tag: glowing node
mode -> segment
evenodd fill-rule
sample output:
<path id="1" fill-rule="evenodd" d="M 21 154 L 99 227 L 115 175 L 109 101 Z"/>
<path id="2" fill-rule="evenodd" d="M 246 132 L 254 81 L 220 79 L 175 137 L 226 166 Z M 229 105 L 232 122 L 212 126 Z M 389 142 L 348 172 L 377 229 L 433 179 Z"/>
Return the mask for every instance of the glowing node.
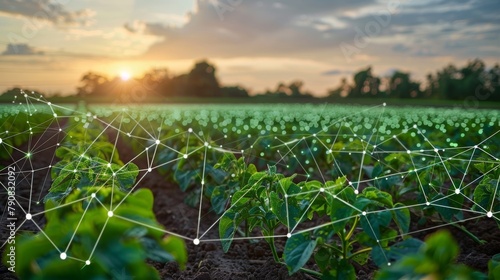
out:
<path id="1" fill-rule="evenodd" d="M 438 151 L 439 150 L 435 148 L 434 151 L 435 152 L 437 153 Z"/>
<path id="2" fill-rule="evenodd" d="M 51 104 L 51 102 L 46 103 L 50 106 Z"/>
<path id="3" fill-rule="evenodd" d="M 410 154 L 412 152 L 409 150 L 407 150 L 407 154 Z"/>
<path id="4" fill-rule="evenodd" d="M 156 140 L 155 142 L 157 146 L 158 145 L 160 144 L 160 140 Z"/>
<path id="5" fill-rule="evenodd" d="M 493 214 L 490 210 L 489 213 L 488 211 L 486 215 L 489 219 L 490 218 L 494 215 Z"/>
<path id="6" fill-rule="evenodd" d="M 199 245 L 200 244 L 200 240 L 197 238 L 193 240 L 193 244 L 195 245 Z"/>
<path id="7" fill-rule="evenodd" d="M 85 263 L 87 266 L 91 264 L 90 260 L 86 260 Z"/>
<path id="8" fill-rule="evenodd" d="M 426 205 L 429 206 L 430 204 L 430 202 L 426 202 Z"/>
<path id="9" fill-rule="evenodd" d="M 109 169 L 111 167 L 111 163 L 108 163 L 107 166 Z"/>
<path id="10" fill-rule="evenodd" d="M 366 216 L 367 212 L 366 214 L 366 211 L 363 211 L 362 214 L 364 216 Z"/>
<path id="11" fill-rule="evenodd" d="M 29 212 L 27 215 L 26 213 L 26 218 L 27 220 L 31 220 L 32 218 L 32 216 Z"/>
<path id="12" fill-rule="evenodd" d="M 184 154 L 183 157 L 185 159 L 189 158 L 188 157 L 188 154 Z"/>
<path id="13" fill-rule="evenodd" d="M 67 254 L 64 252 L 63 251 L 60 255 L 60 259 L 63 260 L 65 260 L 67 258 Z"/>
<path id="14" fill-rule="evenodd" d="M 76 173 L 78 171 L 75 169 L 74 168 L 73 173 Z"/>
<path id="15" fill-rule="evenodd" d="M 113 173 L 112 176 L 115 177 L 116 177 L 116 173 Z"/>
<path id="16" fill-rule="evenodd" d="M 360 191 L 356 190 L 354 192 L 356 195 L 360 193 L 358 192 Z"/>
<path id="17" fill-rule="evenodd" d="M 93 192 L 91 195 L 92 198 L 95 198 L 96 196 L 95 192 L 94 194 Z"/>
<path id="18" fill-rule="evenodd" d="M 206 147 L 208 147 L 209 143 L 208 145 L 208 142 L 205 142 L 204 145 Z"/>
<path id="19" fill-rule="evenodd" d="M 189 128 L 188 131 L 190 133 L 194 132 L 193 131 L 192 128 Z"/>
<path id="20" fill-rule="evenodd" d="M 203 181 L 201 181 L 201 184 L 204 185 L 206 183 Z"/>
<path id="21" fill-rule="evenodd" d="M 386 264 L 389 266 L 391 266 L 391 263 L 389 262 Z"/>
<path id="22" fill-rule="evenodd" d="M 475 144 L 474 149 L 477 149 L 479 147 L 476 145 Z"/>
<path id="23" fill-rule="evenodd" d="M 324 188 L 320 188 L 319 192 L 320 191 L 322 193 L 326 190 Z"/>
<path id="24" fill-rule="evenodd" d="M 55 117 L 59 116 L 55 113 L 52 115 Z"/>
<path id="25" fill-rule="evenodd" d="M 385 107 L 387 105 L 384 101 L 383 106 Z"/>
<path id="26" fill-rule="evenodd" d="M 0 145 L 3 141 L 0 137 Z"/>
<path id="27" fill-rule="evenodd" d="M 107 217 L 113 217 L 114 214 L 113 211 L 108 211 L 107 215 L 109 216 Z"/>
<path id="28" fill-rule="evenodd" d="M 455 189 L 455 194 L 460 194 L 460 189 Z"/>
<path id="29" fill-rule="evenodd" d="M 287 233 L 286 237 L 289 238 L 291 238 L 291 233 Z"/>
<path id="30" fill-rule="evenodd" d="M 148 168 L 148 172 L 152 172 L 152 168 Z"/>

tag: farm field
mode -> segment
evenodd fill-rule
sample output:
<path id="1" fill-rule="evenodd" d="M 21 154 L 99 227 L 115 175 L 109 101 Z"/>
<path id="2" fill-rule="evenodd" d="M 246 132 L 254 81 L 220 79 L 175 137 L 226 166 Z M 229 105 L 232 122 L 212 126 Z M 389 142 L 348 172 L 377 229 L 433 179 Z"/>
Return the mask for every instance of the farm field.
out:
<path id="1" fill-rule="evenodd" d="M 12 105 L 0 105 L 0 168 L 2 225 L 14 224 L 15 238 L 8 227 L 1 235 L 3 266 L 0 271 L 2 280 L 15 275 L 21 279 L 266 279 L 398 279 L 403 276 L 430 277 L 438 279 L 500 279 L 500 110 L 392 107 L 386 103 L 369 107 L 321 104 L 226 104 L 113 106 L 109 105 L 57 105 L 27 94 Z M 7 270 L 10 248 L 15 245 L 16 274 Z"/>

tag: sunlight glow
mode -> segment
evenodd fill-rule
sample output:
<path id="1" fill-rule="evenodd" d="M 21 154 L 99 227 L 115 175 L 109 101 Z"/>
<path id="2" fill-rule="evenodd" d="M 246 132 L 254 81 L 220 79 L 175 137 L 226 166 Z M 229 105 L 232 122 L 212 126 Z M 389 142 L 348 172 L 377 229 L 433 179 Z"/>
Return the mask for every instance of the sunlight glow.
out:
<path id="1" fill-rule="evenodd" d="M 127 81 L 131 78 L 131 74 L 130 73 L 126 71 L 122 71 L 120 74 L 120 77 L 122 81 Z"/>

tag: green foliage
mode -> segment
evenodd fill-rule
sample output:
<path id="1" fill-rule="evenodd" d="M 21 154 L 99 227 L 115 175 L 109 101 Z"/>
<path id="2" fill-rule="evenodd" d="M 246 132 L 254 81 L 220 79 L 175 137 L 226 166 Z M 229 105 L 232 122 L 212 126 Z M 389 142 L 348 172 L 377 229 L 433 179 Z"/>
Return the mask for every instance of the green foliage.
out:
<path id="1" fill-rule="evenodd" d="M 500 279 L 500 254 L 495 254 L 489 262 L 488 265 L 488 269 L 489 273 L 488 274 L 488 278 L 489 280 Z"/>
<path id="2" fill-rule="evenodd" d="M 473 199 L 475 203 L 473 207 L 474 210 L 479 211 L 486 212 L 490 218 L 495 218 L 495 219 L 500 227 L 500 170 L 497 165 L 496 167 L 491 164 L 478 163 L 476 166 L 478 169 L 485 173 L 485 174 L 474 191 L 473 195 Z"/>
<path id="3" fill-rule="evenodd" d="M 285 247 L 284 254 L 284 260 L 287 265 L 289 269 L 290 273 L 294 273 L 300 270 L 306 263 L 310 258 L 313 253 L 316 246 L 317 240 L 311 240 L 307 234 L 297 234 L 290 237 L 287 242 Z"/>
<path id="4" fill-rule="evenodd" d="M 42 232 L 35 235 L 25 234 L 18 237 L 17 248 L 18 255 L 17 264 L 18 276 L 23 279 L 87 279 L 119 279 L 126 276 L 143 279 L 159 279 L 159 274 L 155 269 L 145 263 L 146 259 L 163 262 L 176 261 L 183 267 L 187 260 L 187 255 L 184 242 L 175 236 L 164 237 L 161 225 L 156 221 L 152 210 L 153 204 L 152 192 L 147 189 L 141 189 L 129 195 L 117 189 L 98 187 L 85 187 L 73 191 L 64 201 L 64 207 L 58 207 L 53 201 L 49 201 L 45 204 L 47 223 Z M 105 207 L 121 203 L 119 207 L 115 208 L 113 217 L 109 217 Z M 65 252 L 69 258 L 62 261 L 60 257 L 60 252 Z M 91 260 L 90 265 L 85 265 L 85 260 Z M 79 275 L 74 275 L 77 270 Z"/>
<path id="5" fill-rule="evenodd" d="M 308 260 L 313 256 L 324 277 L 337 277 L 349 279 L 355 279 L 354 261 L 362 265 L 366 263 L 373 248 L 381 248 L 381 250 L 389 250 L 390 243 L 396 240 L 397 232 L 391 228 L 391 220 L 395 223 L 403 235 L 408 232 L 410 221 L 410 211 L 400 203 L 394 204 L 391 195 L 373 187 L 367 187 L 360 194 L 356 194 L 352 186 L 347 186 L 345 177 L 323 184 L 317 181 L 294 183 L 295 176 L 288 177 L 276 172 L 276 167 L 272 166 L 265 172 L 255 172 L 248 180 L 246 185 L 233 194 L 230 205 L 219 221 L 219 232 L 224 251 L 228 251 L 231 243 L 240 226 L 244 224 L 245 235 L 257 228 L 261 230 L 273 253 L 276 262 L 284 261 L 291 274 L 301 270 Z M 312 219 L 315 215 L 330 217 L 331 223 L 312 232 L 292 233 L 304 219 Z M 279 227 L 286 227 L 290 233 L 282 257 L 277 254 L 274 242 L 275 230 Z M 392 256 L 396 259 L 400 257 L 397 253 L 397 249 L 392 249 L 396 252 Z M 356 230 L 359 224 L 364 231 Z"/>
<path id="6" fill-rule="evenodd" d="M 124 165 L 112 164 L 100 158 L 90 158 L 85 156 L 83 157 L 76 157 L 71 161 L 60 161 L 53 166 L 51 174 L 53 182 L 46 197 L 43 199 L 46 201 L 52 199 L 56 201 L 61 201 L 74 189 L 79 189 L 86 186 L 117 186 L 121 191 L 126 191 L 132 187 L 139 172 L 138 168 L 135 164 L 131 163 Z"/>
<path id="7" fill-rule="evenodd" d="M 75 126 L 68 132 L 68 136 L 62 146 L 56 149 L 56 155 L 60 160 L 51 168 L 51 177 L 53 181 L 48 194 L 45 196 L 44 201 L 53 200 L 57 202 L 63 201 L 73 190 L 88 186 L 99 186 L 112 187 L 117 186 L 121 191 L 126 191 L 132 187 L 139 172 L 138 167 L 133 163 L 123 164 L 114 145 L 107 141 L 107 138 L 103 135 L 102 130 L 97 124 L 90 125 L 85 128 L 78 124 L 69 123 Z M 88 144 L 91 143 L 90 149 Z"/>
<path id="8" fill-rule="evenodd" d="M 459 251 L 459 247 L 450 234 L 445 231 L 439 231 L 428 238 L 423 246 L 422 245 L 417 253 L 410 254 L 406 255 L 394 264 L 382 268 L 376 275 L 376 279 L 382 279 L 386 280 L 395 279 L 424 279 L 486 279 L 486 276 L 463 265 L 459 265 L 455 263 Z M 491 266 L 495 265 L 492 259 Z"/>

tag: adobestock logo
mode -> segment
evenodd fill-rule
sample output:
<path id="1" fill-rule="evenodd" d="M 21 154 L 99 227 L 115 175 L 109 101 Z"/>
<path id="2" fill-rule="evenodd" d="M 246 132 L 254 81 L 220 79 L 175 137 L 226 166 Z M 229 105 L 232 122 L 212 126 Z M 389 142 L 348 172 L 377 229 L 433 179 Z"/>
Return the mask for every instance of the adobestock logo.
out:
<path id="1" fill-rule="evenodd" d="M 214 8 L 218 15 L 220 20 L 223 21 L 224 19 L 224 15 L 228 12 L 232 12 L 245 1 L 243 0 L 210 0 L 210 3 Z"/>
<path id="2" fill-rule="evenodd" d="M 353 60 L 353 56 L 360 54 L 364 48 L 366 48 L 369 44 L 369 39 L 373 38 L 380 35 L 384 28 L 388 27 L 391 21 L 393 14 L 399 13 L 399 7 L 402 1 L 391 1 L 387 4 L 386 8 L 373 15 L 372 14 L 373 19 L 366 23 L 363 28 L 357 27 L 359 26 L 354 27 L 355 35 L 352 41 L 348 43 L 344 41 L 339 46 L 348 63 Z"/>

